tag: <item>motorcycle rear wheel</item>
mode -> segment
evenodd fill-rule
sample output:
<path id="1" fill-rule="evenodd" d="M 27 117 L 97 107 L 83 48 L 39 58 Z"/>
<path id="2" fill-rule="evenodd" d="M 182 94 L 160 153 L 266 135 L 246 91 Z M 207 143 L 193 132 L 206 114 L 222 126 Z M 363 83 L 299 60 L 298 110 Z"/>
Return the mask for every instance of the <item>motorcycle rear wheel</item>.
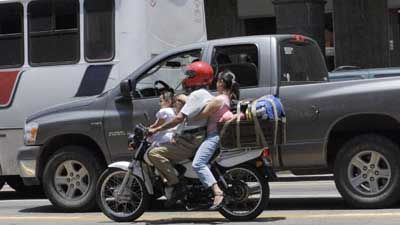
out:
<path id="1" fill-rule="evenodd" d="M 116 168 L 108 168 L 101 176 L 97 184 L 97 192 L 96 199 L 99 206 L 103 213 L 109 218 L 117 222 L 130 222 L 135 220 L 141 216 L 146 210 L 148 206 L 149 198 L 146 188 L 141 178 L 134 176 L 133 178 L 132 185 L 126 187 L 121 196 L 117 196 L 117 193 L 123 181 L 126 171 Z"/>
<path id="2" fill-rule="evenodd" d="M 225 191 L 225 205 L 219 209 L 219 212 L 226 218 L 232 221 L 246 221 L 254 219 L 261 214 L 267 205 L 269 198 L 270 191 L 269 189 L 269 185 L 265 177 L 257 168 L 249 166 L 239 166 L 230 169 L 225 172 L 224 177 L 229 187 Z"/>

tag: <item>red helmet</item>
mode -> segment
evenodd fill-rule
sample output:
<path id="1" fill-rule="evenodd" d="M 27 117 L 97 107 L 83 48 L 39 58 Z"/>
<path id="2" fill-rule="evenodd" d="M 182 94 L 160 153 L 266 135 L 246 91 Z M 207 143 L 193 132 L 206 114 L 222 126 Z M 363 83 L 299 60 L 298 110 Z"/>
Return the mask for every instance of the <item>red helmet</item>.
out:
<path id="1" fill-rule="evenodd" d="M 185 74 L 187 77 L 182 82 L 183 87 L 186 88 L 192 88 L 209 86 L 212 84 L 214 72 L 212 67 L 206 62 L 202 61 L 198 61 L 192 63 L 187 66 Z"/>

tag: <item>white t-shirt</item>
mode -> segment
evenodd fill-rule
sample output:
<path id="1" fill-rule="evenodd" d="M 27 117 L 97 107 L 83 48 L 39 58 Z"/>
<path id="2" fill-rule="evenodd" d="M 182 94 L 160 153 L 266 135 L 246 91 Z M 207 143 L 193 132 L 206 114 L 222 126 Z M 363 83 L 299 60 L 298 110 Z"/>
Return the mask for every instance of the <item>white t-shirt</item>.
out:
<path id="1" fill-rule="evenodd" d="M 161 131 L 157 133 L 150 137 L 148 141 L 152 143 L 153 146 L 159 146 L 164 143 L 170 143 L 172 139 L 176 130 L 176 128 L 172 128 L 167 130 Z M 173 108 L 162 108 L 156 113 L 156 117 L 157 119 L 161 119 L 167 122 L 171 121 L 176 115 L 176 114 Z"/>
<path id="2" fill-rule="evenodd" d="M 179 133 L 185 130 L 189 130 L 202 127 L 205 127 L 207 123 L 207 119 L 199 120 L 195 121 L 191 121 L 191 119 L 199 114 L 204 108 L 207 104 L 209 100 L 213 99 L 213 95 L 208 91 L 204 89 L 200 89 L 195 91 L 194 91 L 189 95 L 187 100 L 181 111 L 186 117 L 187 115 L 187 120 L 184 126 L 180 126 L 181 131 L 180 129 Z"/>

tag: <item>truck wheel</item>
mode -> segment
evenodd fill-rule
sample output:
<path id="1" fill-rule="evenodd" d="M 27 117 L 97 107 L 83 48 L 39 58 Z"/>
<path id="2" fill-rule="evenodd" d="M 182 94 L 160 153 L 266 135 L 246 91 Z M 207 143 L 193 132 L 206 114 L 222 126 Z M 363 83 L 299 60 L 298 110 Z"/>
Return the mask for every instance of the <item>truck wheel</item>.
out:
<path id="1" fill-rule="evenodd" d="M 48 161 L 44 170 L 42 183 L 44 192 L 54 206 L 67 211 L 88 211 L 96 208 L 96 203 L 95 199 L 96 193 L 96 183 L 103 169 L 101 165 L 100 160 L 87 149 L 81 146 L 66 146 L 58 150 Z"/>
<path id="2" fill-rule="evenodd" d="M 339 152 L 335 161 L 335 166 L 334 171 L 336 187 L 346 202 L 354 207 L 361 208 L 381 208 L 390 206 L 396 203 L 400 197 L 400 162 L 400 148 L 387 138 L 379 135 L 361 135 L 351 140 L 345 144 Z"/>
<path id="3" fill-rule="evenodd" d="M 35 186 L 28 186 L 24 185 L 22 178 L 19 176 L 10 176 L 6 178 L 6 180 L 7 184 L 17 192 L 19 193 L 31 195 L 31 194 L 35 195 L 36 194 L 42 194 L 42 187 L 37 185 Z"/>

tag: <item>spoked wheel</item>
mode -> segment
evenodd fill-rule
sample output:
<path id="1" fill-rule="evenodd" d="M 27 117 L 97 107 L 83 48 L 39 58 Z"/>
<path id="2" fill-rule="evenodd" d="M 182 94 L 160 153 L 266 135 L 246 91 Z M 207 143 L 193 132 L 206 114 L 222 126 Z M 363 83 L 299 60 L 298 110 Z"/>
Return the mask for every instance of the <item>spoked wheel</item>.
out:
<path id="1" fill-rule="evenodd" d="M 226 202 L 224 206 L 219 210 L 222 215 L 228 219 L 234 221 L 239 221 L 252 220 L 261 214 L 267 204 L 269 197 L 269 186 L 265 178 L 256 168 L 243 166 L 230 169 L 225 173 L 224 177 L 228 184 L 228 188 L 225 192 L 225 198 Z"/>
<path id="2" fill-rule="evenodd" d="M 104 214 L 111 219 L 117 222 L 128 222 L 133 221 L 141 216 L 146 210 L 149 198 L 146 188 L 143 182 L 140 178 L 133 176 L 131 185 L 126 187 L 119 196 L 118 194 L 126 172 L 120 169 L 114 168 L 108 168 L 101 176 L 97 185 L 97 201 L 99 206 Z"/>

